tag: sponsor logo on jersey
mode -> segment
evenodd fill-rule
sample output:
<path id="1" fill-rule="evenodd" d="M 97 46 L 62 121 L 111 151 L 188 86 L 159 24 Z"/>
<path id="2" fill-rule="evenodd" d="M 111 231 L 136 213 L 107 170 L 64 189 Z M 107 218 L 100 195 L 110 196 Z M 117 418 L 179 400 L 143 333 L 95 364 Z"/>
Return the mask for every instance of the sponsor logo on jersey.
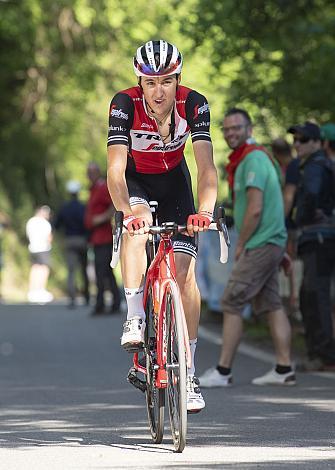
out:
<path id="1" fill-rule="evenodd" d="M 133 130 L 131 130 L 132 148 L 137 151 L 147 151 L 160 152 L 162 151 L 167 152 L 175 150 L 183 146 L 185 143 L 190 132 L 177 136 L 173 141 L 164 145 L 161 144 L 161 137 L 156 133 L 144 132 Z"/>
<path id="2" fill-rule="evenodd" d="M 116 109 L 115 110 L 116 106 L 114 103 L 111 108 L 111 113 L 109 114 L 113 117 L 119 118 L 121 119 L 128 120 L 128 114 L 124 113 L 122 109 Z"/>
<path id="3" fill-rule="evenodd" d="M 198 128 L 202 127 L 206 127 L 210 126 L 210 122 L 201 121 L 203 122 L 199 123 L 196 123 L 194 126 Z"/>
<path id="4" fill-rule="evenodd" d="M 202 106 L 196 105 L 194 108 L 194 114 L 193 119 L 195 120 L 200 114 L 207 113 L 209 110 L 209 105 L 208 103 L 204 103 Z"/>
<path id="5" fill-rule="evenodd" d="M 120 126 L 111 126 L 113 125 L 109 126 L 108 131 L 111 132 L 109 131 L 114 131 L 125 132 L 127 129 Z"/>
<path id="6" fill-rule="evenodd" d="M 146 123 L 142 123 L 141 126 L 141 128 L 153 129 L 154 127 L 155 126 Z"/>

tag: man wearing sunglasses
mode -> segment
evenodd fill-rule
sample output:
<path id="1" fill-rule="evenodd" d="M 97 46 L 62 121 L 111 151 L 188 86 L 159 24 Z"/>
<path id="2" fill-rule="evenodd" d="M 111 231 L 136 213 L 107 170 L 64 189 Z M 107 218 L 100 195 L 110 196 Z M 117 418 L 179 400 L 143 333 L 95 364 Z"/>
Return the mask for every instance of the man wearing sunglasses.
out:
<path id="1" fill-rule="evenodd" d="M 335 196 L 331 163 L 325 154 L 322 148 L 320 127 L 308 121 L 303 124 L 290 127 L 287 131 L 293 135 L 293 141 L 300 162 L 299 166 L 300 176 L 296 198 L 296 222 L 300 232 L 298 240 L 298 254 L 303 262 L 303 280 L 300 292 L 300 307 L 303 318 L 308 359 L 304 369 L 335 370 L 335 342 L 333 336 L 330 293 L 330 286 L 331 274 L 335 267 L 335 226 L 331 216 L 335 206 Z"/>

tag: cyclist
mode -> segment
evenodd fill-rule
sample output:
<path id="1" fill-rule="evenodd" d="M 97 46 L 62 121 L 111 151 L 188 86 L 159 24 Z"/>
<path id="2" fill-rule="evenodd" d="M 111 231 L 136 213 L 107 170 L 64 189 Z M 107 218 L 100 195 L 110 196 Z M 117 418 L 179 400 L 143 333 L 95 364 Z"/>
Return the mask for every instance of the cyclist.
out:
<path id="1" fill-rule="evenodd" d="M 174 45 L 162 40 L 150 41 L 139 47 L 133 60 L 133 66 L 139 85 L 115 94 L 110 105 L 108 142 L 108 186 L 115 208 L 124 213 L 124 225 L 128 231 L 124 238 L 121 251 L 121 268 L 128 310 L 127 320 L 124 324 L 121 345 L 126 349 L 140 348 L 144 342 L 145 314 L 143 307 L 143 289 L 146 260 L 145 244 L 148 228 L 153 221 L 148 201 L 157 200 L 159 222 L 174 221 L 180 224 L 187 222 L 187 234 L 176 236 L 174 242 L 177 275 L 187 322 L 192 356 L 192 367 L 188 370 L 187 389 L 187 407 L 189 411 L 199 412 L 205 405 L 195 373 L 194 359 L 200 313 L 200 296 L 195 277 L 195 260 L 197 252 L 196 234 L 200 231 L 206 230 L 211 222 L 217 195 L 217 173 L 213 161 L 213 153 L 210 132 L 210 116 L 208 103 L 205 97 L 193 90 L 180 85 L 182 64 L 182 55 Z M 198 212 L 195 211 L 190 176 L 184 157 L 184 147 L 190 133 L 192 138 L 193 150 L 197 168 Z"/>

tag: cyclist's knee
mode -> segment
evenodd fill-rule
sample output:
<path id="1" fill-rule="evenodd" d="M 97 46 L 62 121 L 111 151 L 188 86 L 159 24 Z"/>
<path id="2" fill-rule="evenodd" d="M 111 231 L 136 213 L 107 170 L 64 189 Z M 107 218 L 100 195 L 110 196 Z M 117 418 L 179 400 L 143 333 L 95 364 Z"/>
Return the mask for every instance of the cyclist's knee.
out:
<path id="1" fill-rule="evenodd" d="M 194 264 L 194 260 L 192 257 L 185 255 L 176 256 L 176 271 L 177 281 L 180 287 L 193 288 L 196 284 Z"/>

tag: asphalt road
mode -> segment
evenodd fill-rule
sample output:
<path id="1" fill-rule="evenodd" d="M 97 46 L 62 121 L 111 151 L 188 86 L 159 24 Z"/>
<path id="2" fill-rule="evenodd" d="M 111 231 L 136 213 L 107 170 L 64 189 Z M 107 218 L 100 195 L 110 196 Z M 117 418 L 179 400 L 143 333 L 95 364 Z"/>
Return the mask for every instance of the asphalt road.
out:
<path id="1" fill-rule="evenodd" d="M 234 386 L 228 389 L 204 390 L 207 406 L 205 411 L 189 418 L 187 447 L 182 454 L 174 453 L 167 422 L 165 439 L 160 446 L 151 443 L 147 425 L 144 395 L 125 382 L 125 377 L 130 364 L 130 356 L 119 347 L 122 319 L 120 314 L 92 319 L 84 306 L 70 311 L 65 306 L 52 304 L 48 306 L 16 305 L 0 305 L 0 470 L 54 470 L 127 468 L 142 469 L 182 468 L 203 469 L 289 469 L 314 470 L 335 468 L 334 430 L 335 388 L 334 374 L 299 374 L 297 387 L 257 387 L 249 384 L 253 377 L 268 370 L 269 364 L 247 354 L 239 354 L 234 369 Z M 202 330 L 198 348 L 197 370 L 199 374 L 206 368 L 216 362 L 219 350 L 218 333 Z"/>

